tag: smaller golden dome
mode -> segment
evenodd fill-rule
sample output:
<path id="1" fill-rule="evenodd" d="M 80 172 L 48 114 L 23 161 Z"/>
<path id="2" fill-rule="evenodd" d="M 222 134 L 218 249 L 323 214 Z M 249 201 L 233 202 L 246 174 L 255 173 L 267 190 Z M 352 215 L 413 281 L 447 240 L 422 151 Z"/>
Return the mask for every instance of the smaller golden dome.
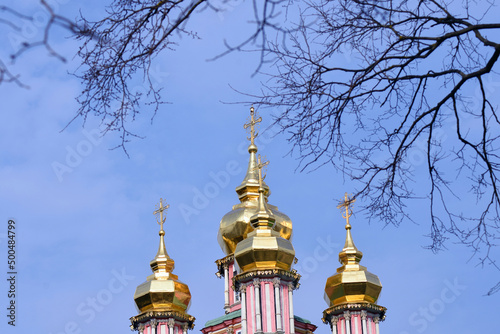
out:
<path id="1" fill-rule="evenodd" d="M 277 269 L 290 270 L 295 257 L 295 252 L 291 241 L 280 236 L 280 233 L 274 230 L 276 222 L 274 215 L 269 209 L 264 198 L 265 190 L 262 181 L 261 168 L 265 165 L 261 163 L 259 155 L 259 164 L 258 162 L 260 185 L 259 192 L 258 211 L 251 217 L 250 221 L 254 229 L 247 237 L 238 243 L 234 252 L 235 259 L 243 272 L 261 269 Z"/>
<path id="2" fill-rule="evenodd" d="M 345 200 L 338 206 L 342 209 L 346 208 L 343 216 L 346 220 L 346 241 L 343 249 L 339 254 L 339 260 L 342 266 L 338 268 L 336 274 L 328 278 L 325 287 L 325 300 L 329 306 L 335 306 L 344 303 L 357 303 L 361 302 L 376 303 L 382 288 L 381 282 L 377 276 L 367 271 L 367 268 L 360 265 L 360 261 L 363 255 L 361 251 L 358 250 L 354 244 L 351 233 L 351 226 L 348 219 L 351 215 L 350 206 L 356 199 L 349 199 L 346 193 Z"/>
<path id="3" fill-rule="evenodd" d="M 134 297 L 135 302 L 140 312 L 143 313 L 150 311 L 177 311 L 182 313 L 186 312 L 190 304 L 191 296 L 188 285 L 178 280 L 178 276 L 172 273 L 175 264 L 173 259 L 169 257 L 165 247 L 163 224 L 165 220 L 163 217 L 163 211 L 167 209 L 168 205 L 164 207 L 161 199 L 160 202 L 160 208 L 155 213 L 160 213 L 160 221 L 161 229 L 159 233 L 160 237 L 160 243 L 158 251 L 155 257 L 150 263 L 153 273 L 152 275 L 148 276 L 146 281 L 137 287 Z"/>

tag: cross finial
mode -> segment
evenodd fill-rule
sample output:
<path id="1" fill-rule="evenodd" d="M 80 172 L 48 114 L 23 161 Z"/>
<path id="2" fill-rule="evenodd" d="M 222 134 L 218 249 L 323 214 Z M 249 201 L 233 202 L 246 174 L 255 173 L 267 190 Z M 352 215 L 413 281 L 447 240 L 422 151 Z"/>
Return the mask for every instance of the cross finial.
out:
<path id="1" fill-rule="evenodd" d="M 350 228 L 349 219 L 349 218 L 352 214 L 352 206 L 356 199 L 349 196 L 346 191 L 344 198 L 344 199 L 340 201 L 339 205 L 336 207 L 342 211 L 345 210 L 345 212 L 342 212 L 342 217 L 347 220 L 346 221 L 346 228 Z"/>
<path id="2" fill-rule="evenodd" d="M 161 197 L 160 200 L 159 205 L 157 205 L 158 210 L 154 211 L 155 216 L 159 214 L 160 218 L 159 221 L 157 216 L 157 222 L 161 227 L 161 231 L 163 231 L 163 225 L 166 219 L 166 218 L 163 217 L 163 211 L 164 211 L 168 210 L 169 206 Z"/>
<path id="3" fill-rule="evenodd" d="M 262 173 L 262 169 L 269 164 L 269 161 L 266 161 L 262 162 L 261 156 L 259 153 L 258 158 L 258 162 L 254 169 L 259 169 L 259 186 L 262 187 L 262 183 L 266 176 L 265 173 L 263 177 Z"/>
<path id="4" fill-rule="evenodd" d="M 251 114 L 249 123 L 244 124 L 244 128 L 247 129 L 250 127 L 250 135 L 249 139 L 251 143 L 251 145 L 254 145 L 254 141 L 257 136 L 258 136 L 258 132 L 256 132 L 256 125 L 262 121 L 261 117 L 256 118 L 257 116 L 255 112 L 254 113 L 254 108 L 253 105 L 250 109 L 250 114 Z"/>

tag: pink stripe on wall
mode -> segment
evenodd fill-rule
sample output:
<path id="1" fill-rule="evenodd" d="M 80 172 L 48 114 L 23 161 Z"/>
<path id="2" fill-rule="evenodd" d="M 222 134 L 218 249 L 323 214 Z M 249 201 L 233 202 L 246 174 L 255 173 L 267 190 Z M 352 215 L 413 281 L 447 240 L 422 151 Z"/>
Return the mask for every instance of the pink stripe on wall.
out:
<path id="1" fill-rule="evenodd" d="M 282 285 L 282 293 L 283 299 L 282 297 L 283 303 L 283 322 L 284 326 L 283 326 L 285 334 L 290 334 L 290 326 L 289 322 L 290 317 L 289 302 L 289 294 L 288 290 L 289 290 L 288 286 L 284 285 Z"/>
<path id="2" fill-rule="evenodd" d="M 371 319 L 370 325 L 372 329 L 372 334 L 376 334 L 376 325 L 373 321 L 373 318 L 369 318 Z"/>
<path id="3" fill-rule="evenodd" d="M 262 313 L 261 311 L 262 317 L 262 327 L 264 332 L 270 332 L 270 330 L 267 325 L 267 314 L 266 295 L 266 288 L 267 282 L 261 282 L 261 288 L 260 286 L 261 296 L 261 305 Z"/>
<path id="4" fill-rule="evenodd" d="M 271 312 L 272 322 L 271 320 L 272 327 L 271 331 L 275 333 L 277 329 L 275 328 L 277 327 L 276 322 L 276 318 L 275 295 L 275 291 L 273 282 L 271 282 L 269 283 L 270 295 L 270 302 Z"/>
<path id="5" fill-rule="evenodd" d="M 250 334 L 255 332 L 255 316 L 254 295 L 254 288 L 252 284 L 251 286 L 247 287 L 247 308 L 249 312 L 247 312 L 247 323 L 248 333 Z"/>

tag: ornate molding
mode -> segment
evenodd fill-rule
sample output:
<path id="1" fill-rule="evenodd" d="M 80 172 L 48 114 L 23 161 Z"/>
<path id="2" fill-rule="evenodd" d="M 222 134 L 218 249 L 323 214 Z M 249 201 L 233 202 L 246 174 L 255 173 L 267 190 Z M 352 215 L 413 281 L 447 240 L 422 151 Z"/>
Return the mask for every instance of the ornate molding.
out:
<path id="1" fill-rule="evenodd" d="M 344 312 L 347 311 L 351 312 L 356 311 L 361 311 L 361 316 L 363 316 L 363 312 L 365 312 L 367 317 L 379 317 L 380 321 L 384 321 L 385 317 L 386 308 L 375 304 L 366 302 L 367 303 L 348 303 L 330 307 L 323 311 L 323 316 L 322 321 L 327 324 L 330 323 L 331 318 L 335 316 L 343 316 Z"/>
<path id="2" fill-rule="evenodd" d="M 144 313 L 130 318 L 132 330 L 137 330 L 140 325 L 152 320 L 153 318 L 157 320 L 164 321 L 168 319 L 172 318 L 180 323 L 186 323 L 190 329 L 194 328 L 195 317 L 185 313 L 176 311 L 151 311 Z"/>
<path id="3" fill-rule="evenodd" d="M 149 323 L 151 327 L 156 329 L 157 325 L 158 325 L 158 321 L 154 318 L 155 319 L 151 319 Z"/>
<path id="4" fill-rule="evenodd" d="M 255 288 L 260 288 L 260 286 L 261 280 L 258 278 L 254 278 L 253 281 L 252 281 Z"/>
<path id="5" fill-rule="evenodd" d="M 361 313 L 361 319 L 366 321 L 367 319 L 367 312 L 366 310 L 362 310 Z"/>
<path id="6" fill-rule="evenodd" d="M 276 288 L 279 287 L 281 282 L 280 278 L 276 277 L 275 277 L 272 282 L 274 287 Z"/>
<path id="7" fill-rule="evenodd" d="M 216 261 L 215 262 L 215 263 L 217 266 L 218 271 L 219 275 L 225 276 L 224 275 L 224 267 L 222 266 L 227 265 L 229 268 L 229 264 L 232 262 L 234 262 L 234 254 L 229 254 L 228 256 L 224 257 L 223 258 Z"/>
<path id="8" fill-rule="evenodd" d="M 173 318 L 169 318 L 167 323 L 169 328 L 173 328 L 175 324 L 175 320 Z"/>
<path id="9" fill-rule="evenodd" d="M 351 313 L 348 309 L 347 311 L 344 311 L 343 316 L 344 314 L 344 318 L 347 320 L 345 321 L 349 321 L 351 318 Z"/>
<path id="10" fill-rule="evenodd" d="M 380 320 L 380 317 L 377 316 L 376 318 L 375 316 L 373 320 L 375 324 L 379 324 Z"/>

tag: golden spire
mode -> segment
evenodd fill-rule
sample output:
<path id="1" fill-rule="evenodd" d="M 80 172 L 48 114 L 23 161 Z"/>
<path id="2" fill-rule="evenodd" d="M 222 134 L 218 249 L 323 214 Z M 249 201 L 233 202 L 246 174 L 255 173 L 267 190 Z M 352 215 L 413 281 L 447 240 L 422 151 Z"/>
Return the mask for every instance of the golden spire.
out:
<path id="1" fill-rule="evenodd" d="M 352 208 L 353 204 L 356 200 L 355 198 L 351 198 L 346 192 L 343 200 L 341 200 L 337 208 L 341 210 L 343 219 L 346 219 L 346 224 L 345 228 L 347 232 L 346 233 L 346 239 L 343 251 L 339 255 L 339 260 L 345 265 L 344 261 L 353 261 L 358 264 L 362 257 L 362 253 L 358 250 L 354 244 L 351 233 L 351 227 L 349 219 L 352 215 Z"/>
<path id="2" fill-rule="evenodd" d="M 260 186 L 258 175 L 257 161 L 256 154 L 258 150 L 257 146 L 255 144 L 255 139 L 258 135 L 257 128 L 258 123 L 262 122 L 262 117 L 259 118 L 252 105 L 250 109 L 250 119 L 248 123 L 244 124 L 244 128 L 246 129 L 250 128 L 250 137 L 246 137 L 250 142 L 248 149 L 250 156 L 247 172 L 243 181 L 236 189 L 236 190 L 242 203 L 243 202 L 249 199 L 255 199 L 259 196 L 258 189 Z M 263 185 L 265 192 L 265 197 L 270 195 L 269 188 L 264 182 Z"/>
<path id="3" fill-rule="evenodd" d="M 160 226 L 160 232 L 159 230 L 160 239 L 160 243 L 158 251 L 154 259 L 150 263 L 153 272 L 171 273 L 174 268 L 174 260 L 170 258 L 166 250 L 164 239 L 165 232 L 163 228 L 166 219 L 163 215 L 163 212 L 168 210 L 169 206 L 161 197 L 160 200 L 156 210 L 153 213 L 154 215 L 159 216 L 160 220 L 157 216 L 157 222 Z"/>
<path id="4" fill-rule="evenodd" d="M 274 227 L 275 221 L 274 215 L 272 213 L 269 209 L 265 200 L 264 197 L 265 190 L 263 186 L 263 182 L 265 175 L 263 177 L 262 169 L 270 163 L 267 161 L 263 162 L 260 155 L 258 157 L 258 162 L 254 169 L 258 169 L 259 191 L 259 196 L 258 209 L 257 213 L 250 218 L 250 220 L 254 228 L 270 228 Z"/>

